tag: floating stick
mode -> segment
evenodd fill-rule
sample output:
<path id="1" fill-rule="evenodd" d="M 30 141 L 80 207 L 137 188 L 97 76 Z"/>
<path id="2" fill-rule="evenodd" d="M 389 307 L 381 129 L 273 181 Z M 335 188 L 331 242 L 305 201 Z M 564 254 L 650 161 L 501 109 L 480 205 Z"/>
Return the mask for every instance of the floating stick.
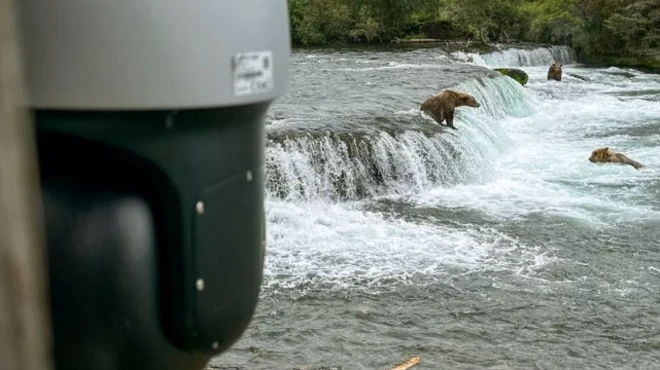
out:
<path id="1" fill-rule="evenodd" d="M 418 364 L 420 360 L 420 358 L 418 357 L 412 357 L 412 358 L 405 362 L 390 370 L 406 370 Z"/>

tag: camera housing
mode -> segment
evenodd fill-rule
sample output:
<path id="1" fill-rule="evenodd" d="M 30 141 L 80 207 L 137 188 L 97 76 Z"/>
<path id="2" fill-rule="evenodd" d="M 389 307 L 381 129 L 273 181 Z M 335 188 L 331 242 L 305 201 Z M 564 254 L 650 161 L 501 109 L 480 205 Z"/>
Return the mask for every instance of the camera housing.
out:
<path id="1" fill-rule="evenodd" d="M 45 212 L 56 369 L 198 369 L 234 343 L 246 329 L 256 306 L 262 277 L 265 242 L 264 199 L 265 144 L 264 121 L 271 102 L 288 90 L 290 45 L 287 2 L 282 0 L 131 1 L 26 0 L 19 2 L 29 93 L 29 104 L 34 113 Z"/>

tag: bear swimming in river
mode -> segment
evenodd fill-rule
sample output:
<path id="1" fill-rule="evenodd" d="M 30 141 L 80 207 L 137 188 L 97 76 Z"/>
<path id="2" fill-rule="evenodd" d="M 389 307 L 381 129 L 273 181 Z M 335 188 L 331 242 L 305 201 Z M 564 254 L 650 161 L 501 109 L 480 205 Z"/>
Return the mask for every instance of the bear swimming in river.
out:
<path id="1" fill-rule="evenodd" d="M 547 78 L 548 80 L 552 80 L 561 81 L 562 77 L 562 65 L 557 63 L 553 63 L 550 67 L 548 71 Z"/>
<path id="2" fill-rule="evenodd" d="M 461 106 L 480 107 L 480 103 L 478 103 L 474 97 L 468 94 L 449 90 L 443 90 L 438 94 L 424 101 L 420 108 L 424 112 L 433 118 L 437 122 L 440 124 L 445 120 L 447 121 L 447 125 L 453 129 L 457 129 L 453 124 L 454 113 L 456 108 Z"/>
<path id="3" fill-rule="evenodd" d="M 609 147 L 603 147 L 605 148 L 600 148 L 593 151 L 589 159 L 590 162 L 595 163 L 614 163 L 630 165 L 637 169 L 644 167 L 643 165 L 636 161 L 629 158 L 623 154 L 615 152 L 609 150 Z"/>

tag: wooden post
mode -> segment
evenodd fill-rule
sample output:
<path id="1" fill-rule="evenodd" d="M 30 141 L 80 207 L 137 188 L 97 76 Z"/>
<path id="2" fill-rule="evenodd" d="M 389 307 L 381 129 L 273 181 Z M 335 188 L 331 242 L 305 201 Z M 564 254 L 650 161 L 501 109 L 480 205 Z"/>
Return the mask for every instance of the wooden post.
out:
<path id="1" fill-rule="evenodd" d="M 33 124 L 26 103 L 21 52 L 18 35 L 18 20 L 14 0 L 0 0 L 0 370 L 51 370 L 51 337 L 49 307 L 47 297 L 45 246 L 35 140 Z"/>

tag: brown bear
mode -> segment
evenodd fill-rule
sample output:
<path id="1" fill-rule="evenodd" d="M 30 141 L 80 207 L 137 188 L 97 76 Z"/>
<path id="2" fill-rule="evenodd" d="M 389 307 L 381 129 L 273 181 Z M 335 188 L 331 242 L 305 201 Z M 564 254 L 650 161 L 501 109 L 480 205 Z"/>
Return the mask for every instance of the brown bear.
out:
<path id="1" fill-rule="evenodd" d="M 632 165 L 636 170 L 645 166 L 636 161 L 629 158 L 621 153 L 614 152 L 609 150 L 609 147 L 603 147 L 605 148 L 600 148 L 593 151 L 589 159 L 590 162 L 595 163 L 613 163 Z"/>
<path id="2" fill-rule="evenodd" d="M 554 63 L 550 66 L 550 67 L 548 71 L 547 78 L 548 80 L 552 80 L 561 81 L 562 75 L 562 64 Z"/>
<path id="3" fill-rule="evenodd" d="M 480 107 L 480 103 L 478 103 L 474 97 L 468 94 L 454 91 L 452 90 L 443 90 L 438 94 L 424 101 L 420 108 L 424 112 L 432 117 L 440 125 L 445 119 L 449 127 L 456 130 L 458 129 L 453 125 L 454 112 L 456 108 L 461 106 Z"/>

